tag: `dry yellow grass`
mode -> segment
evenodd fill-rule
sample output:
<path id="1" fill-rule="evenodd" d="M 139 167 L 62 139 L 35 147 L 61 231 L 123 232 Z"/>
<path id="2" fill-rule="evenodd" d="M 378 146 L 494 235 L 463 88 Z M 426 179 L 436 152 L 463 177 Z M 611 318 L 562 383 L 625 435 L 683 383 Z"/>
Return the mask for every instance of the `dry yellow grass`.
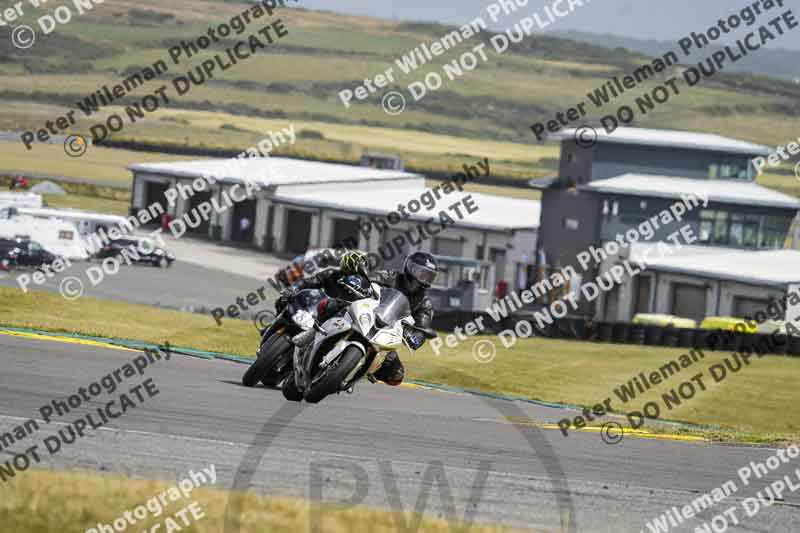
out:
<path id="1" fill-rule="evenodd" d="M 557 145 L 538 146 L 533 143 L 529 144 L 467 139 L 459 137 L 433 134 L 407 130 L 338 124 L 312 121 L 292 121 L 297 132 L 303 129 L 315 130 L 323 133 L 326 139 L 367 146 L 374 150 L 383 150 L 391 152 L 407 152 L 423 154 L 462 154 L 476 157 L 488 157 L 493 160 L 510 160 L 533 163 L 544 157 L 558 158 L 559 149 Z M 232 124 L 239 128 L 266 134 L 271 131 L 276 131 L 289 125 L 287 119 L 269 119 L 241 116 L 218 112 L 194 111 L 177 111 L 163 109 L 152 114 L 158 118 L 169 117 L 188 121 L 192 126 L 215 130 L 224 124 Z"/>
<path id="2" fill-rule="evenodd" d="M 176 483 L 78 472 L 57 472 L 29 470 L 6 483 L 0 483 L 0 527 L 4 532 L 25 533 L 55 533 L 84 531 L 100 523 L 108 524 L 128 511 L 141 505 Z M 311 531 L 312 518 L 320 517 L 322 529 L 328 533 L 393 533 L 397 531 L 396 519 L 405 520 L 405 524 L 414 524 L 412 514 L 397 518 L 392 512 L 359 507 L 339 508 L 327 505 L 322 506 L 298 499 L 260 497 L 253 493 L 237 493 L 211 488 L 201 488 L 192 492 L 190 497 L 171 502 L 159 518 L 149 517 L 129 529 L 139 532 L 161 523 L 160 531 L 166 530 L 165 521 L 171 517 L 184 533 L 217 533 L 225 531 L 226 510 L 229 501 L 241 503 L 241 513 L 230 526 L 241 533 Z M 475 525 L 468 528 L 437 519 L 424 519 L 420 522 L 419 533 L 442 533 L 456 531 L 480 533 L 514 533 L 512 529 Z M 193 502 L 197 502 L 202 512 L 201 518 L 194 521 L 190 512 L 184 514 L 191 523 L 188 527 L 174 514 Z"/>
<path id="3" fill-rule="evenodd" d="M 84 178 L 88 182 L 117 182 L 130 185 L 133 175 L 126 168 L 130 164 L 159 161 L 164 162 L 203 158 L 121 150 L 94 146 L 90 146 L 85 154 L 79 158 L 68 157 L 64 152 L 63 146 L 59 144 L 36 144 L 30 152 L 20 142 L 0 142 L 0 171 L 16 171 L 47 174 L 56 177 L 63 176 L 75 178 Z"/>
<path id="4" fill-rule="evenodd" d="M 71 208 L 116 215 L 127 216 L 130 205 L 129 201 L 110 200 L 110 199 L 69 194 L 64 196 L 47 195 L 45 198 L 49 207 L 60 208 Z"/>

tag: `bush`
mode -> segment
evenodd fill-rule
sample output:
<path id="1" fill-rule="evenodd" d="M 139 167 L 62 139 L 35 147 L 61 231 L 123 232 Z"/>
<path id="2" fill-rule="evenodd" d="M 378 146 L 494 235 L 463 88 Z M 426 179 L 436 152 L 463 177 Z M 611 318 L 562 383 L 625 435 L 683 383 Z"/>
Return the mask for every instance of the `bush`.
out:
<path id="1" fill-rule="evenodd" d="M 325 139 L 324 135 L 320 132 L 316 130 L 308 130 L 304 129 L 299 132 L 298 135 L 299 138 L 310 139 L 323 140 Z"/>

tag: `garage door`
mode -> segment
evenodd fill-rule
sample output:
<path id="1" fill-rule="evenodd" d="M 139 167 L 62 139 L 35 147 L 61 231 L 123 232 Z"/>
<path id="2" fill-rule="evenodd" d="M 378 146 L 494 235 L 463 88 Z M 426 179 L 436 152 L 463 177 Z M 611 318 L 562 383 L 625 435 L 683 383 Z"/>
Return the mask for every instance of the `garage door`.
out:
<path id="1" fill-rule="evenodd" d="M 706 302 L 707 292 L 705 287 L 685 284 L 674 284 L 672 294 L 672 314 L 681 317 L 694 319 L 699 322 L 705 318 L 706 310 Z"/>
<path id="2" fill-rule="evenodd" d="M 612 289 L 606 293 L 605 300 L 604 320 L 612 322 L 617 322 L 619 315 L 619 301 L 620 289 L 619 285 L 615 285 Z M 558 289 L 554 290 L 558 292 Z"/>
<path id="3" fill-rule="evenodd" d="M 169 203 L 165 196 L 165 192 L 169 189 L 169 185 L 165 183 L 150 182 L 146 182 L 145 191 L 145 207 L 148 208 L 154 204 L 160 204 L 165 213 L 168 211 Z M 155 219 L 149 223 L 152 224 L 160 224 L 160 219 Z"/>
<path id="4" fill-rule="evenodd" d="M 255 222 L 257 206 L 257 200 L 253 199 L 248 199 L 236 203 L 234 209 L 232 223 L 233 224 L 231 237 L 233 241 L 240 242 L 244 242 L 248 243 L 253 241 L 255 226 Z M 245 218 L 246 222 L 242 223 Z"/>
<path id="5" fill-rule="evenodd" d="M 287 211 L 287 226 L 285 246 L 286 251 L 293 254 L 304 254 L 309 247 L 312 213 L 291 209 Z"/>
<path id="6" fill-rule="evenodd" d="M 644 313 L 650 313 L 650 307 L 651 285 L 651 280 L 649 276 L 638 276 L 636 286 L 636 296 L 634 314 Z"/>
<path id="7" fill-rule="evenodd" d="M 336 247 L 340 246 L 344 247 L 346 243 L 354 242 L 358 243 L 359 239 L 359 231 L 360 227 L 357 220 L 351 220 L 347 219 L 335 218 L 333 221 L 333 235 L 332 246 Z"/>
<path id="8" fill-rule="evenodd" d="M 197 228 L 192 228 L 187 223 L 187 231 L 193 233 L 197 233 L 208 236 L 211 216 L 209 215 L 208 219 L 203 219 L 198 206 L 211 201 L 212 193 L 208 191 L 202 191 L 200 192 L 196 192 L 189 200 L 189 207 L 188 212 L 193 214 L 189 215 L 192 224 L 197 223 Z"/>
<path id="9" fill-rule="evenodd" d="M 753 317 L 759 312 L 764 312 L 770 304 L 769 300 L 740 297 L 734 297 L 734 312 L 733 316 L 738 318 Z"/>

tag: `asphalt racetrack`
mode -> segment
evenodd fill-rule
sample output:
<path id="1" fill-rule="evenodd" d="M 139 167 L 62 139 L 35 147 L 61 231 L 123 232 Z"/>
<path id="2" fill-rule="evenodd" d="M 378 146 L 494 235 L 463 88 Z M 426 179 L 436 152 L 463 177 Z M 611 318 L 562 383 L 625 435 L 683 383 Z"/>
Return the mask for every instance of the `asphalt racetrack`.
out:
<path id="1" fill-rule="evenodd" d="M 752 461 L 764 461 L 776 452 L 770 449 L 627 437 L 615 445 L 604 444 L 597 432 L 576 432 L 565 439 L 558 430 L 508 423 L 508 417 L 551 423 L 565 416 L 565 411 L 530 404 L 412 387 L 393 388 L 363 383 L 352 394 L 329 398 L 314 407 L 286 402 L 278 390 L 242 387 L 239 383 L 245 365 L 174 354 L 122 383 L 114 394 L 104 393 L 62 417 L 44 424 L 38 410 L 55 399 L 64 399 L 134 359 L 141 353 L 95 346 L 0 335 L 0 431 L 7 432 L 31 418 L 39 420 L 40 430 L 0 451 L 2 464 L 36 443 L 44 450 L 43 439 L 149 378 L 159 390 L 157 394 L 52 455 L 44 454 L 37 468 L 82 469 L 172 480 L 190 471 L 216 464 L 219 488 L 250 488 L 264 494 L 311 497 L 332 503 L 352 501 L 362 506 L 423 510 L 430 515 L 473 519 L 480 522 L 507 524 L 541 531 L 626 532 L 651 531 L 645 524 L 674 506 L 680 508 L 731 479 L 740 490 L 700 516 L 668 531 L 689 531 L 799 467 L 800 458 L 744 487 L 736 471 Z M 739 523 L 726 531 L 783 532 L 800 531 L 800 498 L 796 493 L 748 519 L 739 504 Z"/>

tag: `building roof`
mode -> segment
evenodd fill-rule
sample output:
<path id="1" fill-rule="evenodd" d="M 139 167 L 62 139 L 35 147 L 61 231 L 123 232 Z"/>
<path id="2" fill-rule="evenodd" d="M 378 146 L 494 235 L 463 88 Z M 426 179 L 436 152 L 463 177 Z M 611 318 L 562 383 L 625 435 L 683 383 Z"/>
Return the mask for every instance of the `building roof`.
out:
<path id="1" fill-rule="evenodd" d="M 487 194 L 454 191 L 447 195 L 440 193 L 441 197 L 430 210 L 423 205 L 418 213 L 410 215 L 410 219 L 417 221 L 424 221 L 434 217 L 438 220 L 439 211 L 445 210 L 453 219 L 458 227 L 497 231 L 503 231 L 539 228 L 541 205 L 540 201 L 519 199 Z M 408 205 L 411 200 L 419 200 L 422 195 L 432 189 L 424 187 L 398 187 L 392 189 L 345 191 L 327 191 L 323 194 L 311 191 L 299 192 L 280 192 L 273 198 L 275 202 L 301 206 L 312 206 L 366 214 L 384 216 L 398 209 L 398 204 Z M 460 220 L 456 213 L 447 207 L 462 201 L 466 196 L 471 196 L 478 210 L 472 214 L 466 213 L 463 203 L 459 206 L 464 218 Z"/>
<path id="2" fill-rule="evenodd" d="M 800 283 L 800 251 L 790 250 L 776 250 L 760 251 L 727 249 L 690 246 L 677 253 L 661 258 L 655 253 L 649 254 L 648 268 L 653 270 L 743 283 L 761 286 L 785 286 L 791 283 Z M 632 250 L 633 256 L 641 256 L 640 249 L 638 253 Z"/>
<path id="3" fill-rule="evenodd" d="M 22 208 L 17 208 L 17 212 L 22 215 L 27 215 L 39 218 L 54 218 L 68 220 L 82 220 L 115 223 L 123 223 L 127 222 L 126 218 L 118 215 L 97 213 L 69 208 L 30 208 L 24 207 Z"/>
<path id="4" fill-rule="evenodd" d="M 318 162 L 278 157 L 221 159 L 184 161 L 167 163 L 145 163 L 132 165 L 127 168 L 135 173 L 148 173 L 195 179 L 204 176 L 212 176 L 221 181 L 239 182 L 252 181 L 264 186 L 309 184 L 407 179 L 420 179 L 421 175 L 395 170 L 382 170 L 351 165 Z"/>
<path id="5" fill-rule="evenodd" d="M 702 197 L 708 195 L 709 201 L 750 206 L 774 207 L 800 210 L 800 200 L 777 191 L 759 185 L 755 183 L 731 180 L 717 180 L 631 174 L 625 174 L 612 178 L 594 181 L 581 185 L 579 189 L 604 193 L 678 199 L 683 194 L 693 193 Z"/>
<path id="6" fill-rule="evenodd" d="M 671 147 L 732 153 L 755 156 L 768 156 L 772 151 L 765 146 L 726 137 L 715 134 L 674 130 L 665 130 L 629 127 L 621 127 L 609 134 L 603 127 L 597 127 L 596 132 L 596 142 L 601 142 L 660 147 Z M 549 134 L 548 138 L 559 140 L 574 140 L 578 129 L 567 129 L 553 134 Z M 587 134 L 582 128 L 581 136 L 585 138 Z M 591 132 L 591 138 L 594 139 L 594 132 Z"/>

